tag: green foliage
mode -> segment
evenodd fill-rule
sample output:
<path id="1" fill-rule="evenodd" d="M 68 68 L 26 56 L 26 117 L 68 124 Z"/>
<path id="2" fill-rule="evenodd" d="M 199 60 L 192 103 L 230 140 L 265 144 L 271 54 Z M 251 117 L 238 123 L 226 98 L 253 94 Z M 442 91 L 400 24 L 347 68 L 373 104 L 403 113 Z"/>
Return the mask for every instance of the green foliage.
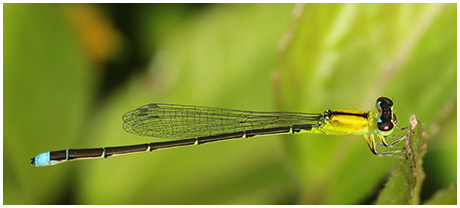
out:
<path id="1" fill-rule="evenodd" d="M 95 99 L 102 83 L 101 75 L 117 73 L 103 68 L 115 63 L 95 62 L 88 50 L 82 30 L 69 20 L 67 13 L 79 4 L 4 4 L 4 204 L 292 204 L 367 204 L 376 202 L 390 204 L 424 203 L 425 199 L 418 200 L 422 179 L 419 169 L 412 202 L 407 196 L 409 186 L 402 185 L 413 171 L 396 159 L 372 156 L 361 136 L 332 136 L 310 135 L 270 136 L 185 147 L 100 160 L 77 161 L 44 168 L 32 168 L 28 162 L 32 156 L 45 151 L 69 148 L 99 147 L 141 143 L 157 140 L 128 134 L 121 129 L 121 115 L 126 111 L 151 102 L 175 103 L 233 108 L 245 110 L 320 112 L 328 109 L 374 110 L 375 99 L 380 96 L 391 97 L 401 126 L 414 114 L 422 122 L 428 145 L 423 164 L 430 164 L 426 178 L 433 177 L 441 182 L 443 187 L 456 183 L 456 89 L 457 61 L 456 4 L 242 4 L 186 5 L 142 5 L 135 11 L 129 34 L 142 41 L 141 56 L 152 57 L 147 71 L 132 76 L 127 83 L 114 88 L 112 94 L 104 95 L 104 100 Z M 126 59 L 133 49 L 126 31 L 113 25 L 120 36 L 123 47 L 117 54 L 116 60 Z M 94 13 L 84 13 L 78 17 L 102 16 L 110 25 L 111 17 L 103 5 L 85 5 Z M 439 204 L 445 198 L 453 198 L 452 190 L 438 195 L 426 203 Z M 397 201 L 388 201 L 390 190 L 407 193 Z M 417 159 L 417 144 L 412 149 Z M 433 194 L 436 189 L 423 186 Z M 121 70 L 135 70 L 129 67 Z"/>
<path id="2" fill-rule="evenodd" d="M 455 28 L 453 21 L 450 27 L 447 22 L 456 15 L 455 5 L 428 4 L 315 4 L 304 6 L 302 14 L 294 17 L 295 24 L 291 29 L 289 38 L 280 55 L 280 61 L 277 65 L 275 86 L 276 100 L 282 110 L 299 111 L 304 112 L 343 108 L 357 108 L 361 110 L 372 110 L 376 98 L 383 95 L 394 99 L 395 111 L 402 126 L 410 114 L 415 114 L 427 130 L 435 126 L 445 130 L 449 127 L 439 125 L 439 119 L 444 115 L 454 116 L 451 106 L 455 106 L 456 94 L 456 46 L 456 32 L 448 28 Z M 365 148 L 364 141 L 348 137 L 313 136 L 305 135 L 296 139 L 286 138 L 288 154 L 293 163 L 302 184 L 303 204 L 352 204 L 363 200 L 373 204 L 373 196 L 380 185 L 394 167 L 397 160 L 385 158 L 371 157 Z M 455 159 L 447 160 L 451 167 L 456 167 Z M 449 141 L 455 140 L 456 136 L 449 136 Z M 456 170 L 450 168 L 449 173 Z M 456 124 L 450 122 L 448 126 Z"/>
<path id="3" fill-rule="evenodd" d="M 409 123 L 407 136 L 409 137 L 405 141 L 406 154 L 407 160 L 400 160 L 396 169 L 393 171 L 384 188 L 377 199 L 377 204 L 419 204 L 419 195 L 425 174 L 422 167 L 422 159 L 426 149 L 426 134 L 422 134 L 422 124 L 412 114 Z"/>
<path id="4" fill-rule="evenodd" d="M 424 205 L 457 205 L 457 190 L 456 186 L 451 186 L 447 188 L 446 189 L 437 191 L 432 198 L 425 202 Z"/>

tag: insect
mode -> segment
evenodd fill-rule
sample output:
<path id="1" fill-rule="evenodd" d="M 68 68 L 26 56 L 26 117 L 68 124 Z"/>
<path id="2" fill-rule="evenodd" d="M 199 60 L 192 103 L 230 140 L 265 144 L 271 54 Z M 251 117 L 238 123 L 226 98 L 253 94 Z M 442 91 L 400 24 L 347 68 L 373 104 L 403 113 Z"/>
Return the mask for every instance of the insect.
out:
<path id="1" fill-rule="evenodd" d="M 196 145 L 205 143 L 238 138 L 246 138 L 261 135 L 267 135 L 289 133 L 305 133 L 335 135 L 363 135 L 372 153 L 378 156 L 404 158 L 396 154 L 405 151 L 401 149 L 382 152 L 378 152 L 376 146 L 392 147 L 404 139 L 404 136 L 389 144 L 386 140 L 396 128 L 403 129 L 397 126 L 397 118 L 393 111 L 393 103 L 391 99 L 384 97 L 379 97 L 376 102 L 377 114 L 355 110 L 327 110 L 322 113 L 267 112 L 248 111 L 187 105 L 167 104 L 148 104 L 127 112 L 122 117 L 124 131 L 138 135 L 168 139 L 167 141 L 124 146 L 83 149 L 69 149 L 42 153 L 32 158 L 30 163 L 34 166 L 48 166 L 57 164 L 67 161 L 72 161 L 82 159 L 88 159 L 107 158 L 112 156 L 140 152 L 144 152 L 173 147 L 191 145 Z M 375 141 L 379 139 L 381 143 Z"/>

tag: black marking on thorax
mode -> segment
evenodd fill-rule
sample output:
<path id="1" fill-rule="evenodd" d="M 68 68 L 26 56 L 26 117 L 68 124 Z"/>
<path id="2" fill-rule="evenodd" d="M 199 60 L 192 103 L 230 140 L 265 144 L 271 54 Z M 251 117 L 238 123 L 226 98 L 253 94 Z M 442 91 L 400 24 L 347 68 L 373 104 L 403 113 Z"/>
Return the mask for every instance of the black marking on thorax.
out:
<path id="1" fill-rule="evenodd" d="M 362 114 L 356 113 L 341 112 L 339 111 L 329 111 L 331 116 L 340 115 L 344 115 L 355 116 L 362 117 L 366 119 L 369 117 L 369 113 L 360 113 Z"/>

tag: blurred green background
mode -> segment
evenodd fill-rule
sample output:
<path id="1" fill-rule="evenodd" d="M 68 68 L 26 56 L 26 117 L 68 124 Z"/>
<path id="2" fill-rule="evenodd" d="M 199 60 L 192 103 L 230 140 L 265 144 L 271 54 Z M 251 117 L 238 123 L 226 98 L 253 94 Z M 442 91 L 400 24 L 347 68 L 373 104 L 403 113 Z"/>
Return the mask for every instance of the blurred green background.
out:
<path id="1" fill-rule="evenodd" d="M 109 159 L 76 161 L 49 167 L 35 168 L 29 164 L 30 158 L 40 153 L 52 150 L 126 145 L 157 141 L 153 138 L 134 136 L 123 131 L 121 117 L 127 111 L 144 104 L 155 102 L 187 104 L 264 111 L 322 112 L 327 109 L 354 109 L 375 111 L 374 102 L 378 96 L 394 98 L 395 108 L 401 126 L 406 126 L 410 114 L 416 114 L 428 135 L 428 150 L 423 163 L 426 175 L 421 194 L 421 203 L 425 202 L 437 192 L 457 184 L 457 89 L 457 49 L 457 4 L 144 4 L 4 4 L 4 65 L 3 204 L 373 204 L 398 160 L 373 156 L 361 136 L 290 135 L 257 137 L 245 140 L 236 140 L 136 154 Z"/>

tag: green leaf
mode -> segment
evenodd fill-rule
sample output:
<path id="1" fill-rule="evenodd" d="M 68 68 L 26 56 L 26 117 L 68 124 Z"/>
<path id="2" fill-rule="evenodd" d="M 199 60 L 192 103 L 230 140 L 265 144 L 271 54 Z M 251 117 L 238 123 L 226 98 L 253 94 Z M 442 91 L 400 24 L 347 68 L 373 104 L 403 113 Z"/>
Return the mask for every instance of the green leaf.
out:
<path id="1" fill-rule="evenodd" d="M 456 186 L 453 185 L 445 189 L 437 191 L 432 197 L 432 198 L 425 202 L 424 205 L 457 205 L 457 190 Z"/>
<path id="2" fill-rule="evenodd" d="M 320 112 L 329 109 L 356 109 L 366 111 L 374 111 L 375 99 L 381 96 L 393 97 L 395 111 L 400 121 L 407 120 L 411 114 L 416 114 L 428 130 L 442 111 L 444 106 L 456 97 L 456 75 L 457 71 L 456 52 L 456 4 L 307 4 L 297 6 L 294 13 L 293 27 L 286 34 L 280 51 L 279 60 L 275 73 L 275 99 L 281 111 Z M 285 137 L 286 153 L 291 161 L 302 185 L 301 204 L 344 204 L 373 203 L 382 183 L 397 165 L 397 159 L 376 157 L 371 155 L 362 137 L 354 136 L 297 135 Z M 456 140 L 456 137 L 446 137 L 446 140 Z"/>
<path id="3" fill-rule="evenodd" d="M 35 168 L 30 165 L 30 158 L 40 153 L 52 150 L 56 148 L 64 148 L 85 140 L 81 135 L 81 131 L 84 126 L 97 86 L 97 72 L 84 52 L 80 42 L 72 27 L 67 22 L 62 12 L 62 5 L 54 4 L 9 4 L 4 7 L 5 14 L 4 52 L 4 118 L 5 122 L 4 127 L 4 204 L 22 204 L 53 203 L 54 199 L 64 197 L 64 192 L 59 189 L 69 184 L 65 182 L 72 167 L 50 169 Z"/>
<path id="4" fill-rule="evenodd" d="M 410 119 L 409 119 L 408 134 L 409 135 L 405 141 L 407 153 L 406 154 L 407 159 L 400 160 L 398 166 L 392 173 L 384 188 L 381 192 L 377 200 L 377 204 L 419 204 L 419 196 L 421 185 L 425 176 L 422 167 L 422 158 L 426 149 L 426 134 L 421 132 L 422 127 L 421 123 L 416 119 L 415 115 L 411 115 Z"/>

